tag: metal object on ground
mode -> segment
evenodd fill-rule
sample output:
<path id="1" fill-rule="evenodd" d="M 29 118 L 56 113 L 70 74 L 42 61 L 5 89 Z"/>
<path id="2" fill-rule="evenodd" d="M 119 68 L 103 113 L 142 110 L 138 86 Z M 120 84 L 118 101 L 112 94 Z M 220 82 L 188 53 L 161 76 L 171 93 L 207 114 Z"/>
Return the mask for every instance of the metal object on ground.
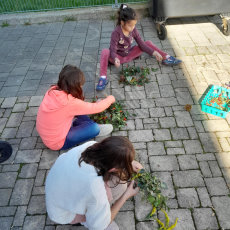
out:
<path id="1" fill-rule="evenodd" d="M 220 15 L 222 19 L 222 31 L 224 35 L 229 35 L 230 25 L 229 19 L 224 15 L 230 11 L 230 1 L 228 0 L 189 0 L 149 0 L 149 11 L 151 16 L 153 17 L 156 24 L 157 33 L 160 40 L 164 40 L 167 36 L 167 31 L 165 25 L 168 18 L 192 17 L 195 16 L 216 15 Z"/>
<path id="2" fill-rule="evenodd" d="M 0 163 L 4 162 L 5 161 L 10 158 L 10 155 L 11 157 L 13 151 L 11 146 L 8 142 L 4 141 L 0 141 Z"/>

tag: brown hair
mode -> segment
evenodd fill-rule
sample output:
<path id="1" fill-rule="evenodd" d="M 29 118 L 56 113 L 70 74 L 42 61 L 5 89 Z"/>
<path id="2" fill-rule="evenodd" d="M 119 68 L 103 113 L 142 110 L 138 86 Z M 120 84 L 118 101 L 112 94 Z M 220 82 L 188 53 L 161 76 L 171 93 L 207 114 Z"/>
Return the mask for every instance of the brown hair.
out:
<path id="1" fill-rule="evenodd" d="M 105 139 L 100 142 L 93 145 L 87 148 L 81 155 L 79 162 L 79 167 L 83 161 L 94 166 L 98 174 L 98 176 L 102 176 L 105 182 L 109 180 L 113 175 L 118 177 L 120 180 L 127 181 L 131 178 L 133 171 L 132 164 L 131 164 L 135 157 L 135 152 L 134 148 L 132 144 L 126 137 L 118 136 L 113 136 Z M 113 168 L 118 169 L 118 172 L 110 172 L 108 171 Z"/>
<path id="2" fill-rule="evenodd" d="M 74 97 L 79 99 L 84 100 L 82 85 L 84 85 L 85 81 L 85 78 L 83 73 L 80 69 L 75 66 L 70 65 L 66 65 L 61 71 L 59 75 L 59 79 L 57 84 L 57 88 L 58 90 L 62 90 L 68 94 L 70 94 Z"/>
<path id="3" fill-rule="evenodd" d="M 126 5 L 127 4 L 121 4 L 121 5 L 118 11 L 117 21 L 117 25 L 121 25 L 121 21 L 124 21 L 126 23 L 128 21 L 133 20 L 137 20 L 137 15 L 135 11 L 136 10 L 134 10 Z"/>

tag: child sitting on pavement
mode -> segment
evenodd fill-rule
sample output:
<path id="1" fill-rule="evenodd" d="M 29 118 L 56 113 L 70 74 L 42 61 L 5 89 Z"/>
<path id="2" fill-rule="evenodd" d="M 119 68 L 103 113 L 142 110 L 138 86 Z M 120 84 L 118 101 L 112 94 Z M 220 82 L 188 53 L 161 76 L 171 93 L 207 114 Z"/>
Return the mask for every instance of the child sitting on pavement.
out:
<path id="1" fill-rule="evenodd" d="M 150 41 L 143 41 L 137 29 L 136 30 L 137 17 L 136 12 L 131 8 L 122 3 L 118 12 L 118 20 L 117 25 L 111 36 L 110 47 L 109 49 L 103 49 L 101 53 L 100 62 L 100 77 L 96 89 L 98 91 L 104 90 L 108 83 L 107 74 L 107 67 L 109 62 L 113 64 L 118 68 L 120 64 L 127 63 L 140 56 L 144 52 L 148 53 L 150 56 L 154 56 L 160 62 L 165 65 L 171 66 L 181 64 L 181 60 L 177 59 L 162 51 L 158 48 Z M 134 40 L 137 42 L 138 46 L 131 46 Z"/>

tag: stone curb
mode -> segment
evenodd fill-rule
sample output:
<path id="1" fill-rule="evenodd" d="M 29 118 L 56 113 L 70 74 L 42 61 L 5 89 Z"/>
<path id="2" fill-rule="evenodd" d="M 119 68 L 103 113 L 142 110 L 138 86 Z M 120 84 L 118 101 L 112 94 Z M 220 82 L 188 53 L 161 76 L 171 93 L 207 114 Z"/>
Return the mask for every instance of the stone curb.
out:
<path id="1" fill-rule="evenodd" d="M 28 23 L 32 24 L 41 23 L 55 22 L 62 21 L 70 19 L 71 20 L 97 19 L 107 19 L 113 17 L 115 14 L 116 16 L 117 8 L 112 8 L 112 6 L 106 6 L 102 7 L 98 7 L 82 8 L 67 10 L 52 11 L 44 12 L 17 13 L 15 14 L 1 14 L 0 17 L 0 26 L 3 22 L 7 22 L 10 25 L 15 25 Z M 142 3 L 140 4 L 130 4 L 138 13 L 141 17 L 149 15 L 148 14 L 148 3 Z"/>

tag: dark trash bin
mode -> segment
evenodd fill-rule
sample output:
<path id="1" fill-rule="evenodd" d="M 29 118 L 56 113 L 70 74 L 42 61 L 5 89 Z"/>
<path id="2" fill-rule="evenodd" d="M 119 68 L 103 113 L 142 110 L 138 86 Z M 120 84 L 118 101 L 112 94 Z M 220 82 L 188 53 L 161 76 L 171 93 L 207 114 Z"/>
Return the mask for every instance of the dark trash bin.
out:
<path id="1" fill-rule="evenodd" d="M 150 14 L 154 19 L 156 26 L 157 32 L 159 39 L 164 40 L 167 36 L 167 31 L 165 27 L 166 20 L 169 18 L 189 17 L 200 16 L 211 15 L 215 15 L 220 14 L 222 21 L 222 31 L 224 35 L 229 35 L 230 31 L 230 22 L 227 18 L 225 14 L 230 13 L 230 0 L 150 0 L 149 3 L 150 4 L 149 8 Z"/>

